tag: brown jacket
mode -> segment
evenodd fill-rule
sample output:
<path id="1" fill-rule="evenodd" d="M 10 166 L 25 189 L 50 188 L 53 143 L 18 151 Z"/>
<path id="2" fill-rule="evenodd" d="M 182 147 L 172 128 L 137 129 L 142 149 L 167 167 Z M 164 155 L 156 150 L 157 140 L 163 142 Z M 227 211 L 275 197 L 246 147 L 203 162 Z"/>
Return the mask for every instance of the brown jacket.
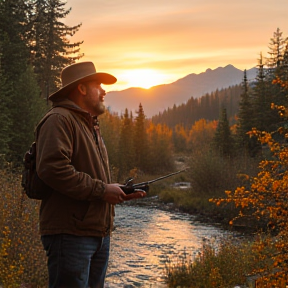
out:
<path id="1" fill-rule="evenodd" d="M 106 183 L 110 183 L 110 176 L 107 152 L 101 136 L 100 135 L 97 119 L 92 118 L 90 114 L 74 104 L 71 100 L 63 100 L 46 115 L 41 123 L 40 128 L 36 134 L 37 152 L 37 165 L 36 169 L 39 177 L 54 190 L 47 198 L 42 200 L 40 211 L 40 234 L 44 235 L 64 233 L 82 236 L 105 236 L 110 234 L 113 225 L 114 207 L 101 199 L 103 195 Z"/>

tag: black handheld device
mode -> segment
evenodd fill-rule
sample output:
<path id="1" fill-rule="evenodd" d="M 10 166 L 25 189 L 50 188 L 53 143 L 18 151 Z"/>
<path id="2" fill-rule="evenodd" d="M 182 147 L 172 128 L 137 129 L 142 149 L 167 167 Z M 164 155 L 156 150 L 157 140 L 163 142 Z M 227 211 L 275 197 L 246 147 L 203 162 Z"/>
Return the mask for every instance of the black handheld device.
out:
<path id="1" fill-rule="evenodd" d="M 152 180 L 144 182 L 133 184 L 133 178 L 130 178 L 125 184 L 120 186 L 120 187 L 124 192 L 126 194 L 130 194 L 136 192 L 140 190 L 147 192 L 149 192 L 149 184 L 153 183 L 180 173 L 185 172 L 188 168 L 172 173 L 168 174 Z"/>

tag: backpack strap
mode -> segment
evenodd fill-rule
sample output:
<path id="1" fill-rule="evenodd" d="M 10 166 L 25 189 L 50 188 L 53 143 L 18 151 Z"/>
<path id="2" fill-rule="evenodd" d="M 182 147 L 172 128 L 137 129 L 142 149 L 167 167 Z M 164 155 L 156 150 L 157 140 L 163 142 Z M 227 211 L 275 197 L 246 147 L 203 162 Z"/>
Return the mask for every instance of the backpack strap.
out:
<path id="1" fill-rule="evenodd" d="M 23 195 L 26 194 L 29 198 L 33 199 L 42 200 L 47 197 L 51 194 L 52 189 L 41 180 L 38 176 L 36 169 L 36 144 L 39 131 L 41 127 L 44 123 L 54 112 L 54 107 L 52 107 L 43 117 L 40 121 L 36 126 L 35 131 L 34 129 L 35 141 L 31 145 L 30 149 L 25 153 L 24 158 L 24 168 L 22 172 L 22 178 L 21 182 L 23 189 Z"/>

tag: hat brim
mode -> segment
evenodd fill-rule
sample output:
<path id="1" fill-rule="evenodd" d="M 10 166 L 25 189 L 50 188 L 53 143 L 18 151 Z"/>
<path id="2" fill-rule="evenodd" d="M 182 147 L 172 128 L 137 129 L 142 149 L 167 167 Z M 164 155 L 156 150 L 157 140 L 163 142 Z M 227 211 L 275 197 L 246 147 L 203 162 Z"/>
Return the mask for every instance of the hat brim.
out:
<path id="1" fill-rule="evenodd" d="M 100 84 L 109 85 L 116 83 L 117 79 L 117 78 L 110 74 L 102 72 L 97 72 L 92 74 L 78 79 L 64 86 L 55 92 L 51 94 L 48 98 L 49 100 L 53 101 L 56 99 L 62 98 L 66 96 L 68 92 L 74 88 L 80 83 L 86 81 L 94 81 L 92 80 L 99 82 Z"/>

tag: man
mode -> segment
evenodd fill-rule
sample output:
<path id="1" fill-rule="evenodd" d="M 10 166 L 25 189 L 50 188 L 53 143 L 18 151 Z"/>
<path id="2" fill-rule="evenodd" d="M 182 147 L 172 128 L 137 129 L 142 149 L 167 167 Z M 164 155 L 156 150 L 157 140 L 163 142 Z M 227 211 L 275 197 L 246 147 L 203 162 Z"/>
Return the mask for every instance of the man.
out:
<path id="1" fill-rule="evenodd" d="M 100 134 L 97 116 L 101 115 L 105 110 L 104 99 L 106 94 L 100 84 L 114 84 L 118 79 L 107 73 L 97 73 L 93 62 L 80 62 L 64 68 L 61 74 L 62 88 L 48 97 L 53 103 L 53 107 L 42 120 L 36 131 L 37 155 L 37 174 L 53 190 L 47 197 L 42 200 L 40 210 L 40 231 L 42 242 L 48 258 L 49 287 L 86 288 L 84 287 L 98 288 L 103 287 L 108 262 L 111 230 L 113 229 L 114 205 L 135 198 L 139 198 L 146 195 L 144 191 L 137 191 L 132 194 L 126 195 L 117 184 L 111 184 L 107 152 Z"/>

